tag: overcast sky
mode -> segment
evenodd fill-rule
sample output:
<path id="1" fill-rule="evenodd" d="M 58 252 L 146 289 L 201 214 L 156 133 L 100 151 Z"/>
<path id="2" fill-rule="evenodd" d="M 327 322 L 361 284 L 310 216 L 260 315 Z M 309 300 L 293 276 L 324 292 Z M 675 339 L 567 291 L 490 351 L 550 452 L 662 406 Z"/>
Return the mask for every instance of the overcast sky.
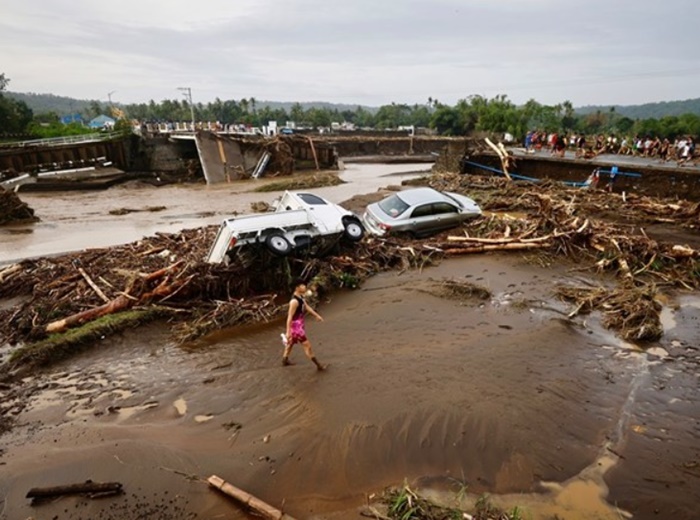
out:
<path id="1" fill-rule="evenodd" d="M 10 79 L 9 91 L 49 93 L 77 98 L 107 100 L 110 91 L 114 102 L 127 103 L 183 98 L 177 87 L 191 87 L 195 102 L 255 97 L 259 100 L 292 101 L 327 101 L 378 106 L 389 103 L 425 103 L 429 97 L 451 104 L 474 93 L 490 97 L 503 93 L 518 104 L 533 98 L 547 105 L 569 100 L 576 106 L 591 104 L 629 104 L 700 97 L 700 0 L 589 0 L 582 2 L 557 0 L 305 0 L 0 0 L 0 72 Z"/>

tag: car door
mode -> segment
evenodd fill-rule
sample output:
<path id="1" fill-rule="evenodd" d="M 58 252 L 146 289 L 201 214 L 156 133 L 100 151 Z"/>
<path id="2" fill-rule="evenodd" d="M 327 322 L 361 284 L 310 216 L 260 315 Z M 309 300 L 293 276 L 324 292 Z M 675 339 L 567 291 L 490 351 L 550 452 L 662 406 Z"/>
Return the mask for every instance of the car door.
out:
<path id="1" fill-rule="evenodd" d="M 442 230 L 451 228 L 457 226 L 459 223 L 459 211 L 457 207 L 447 202 L 432 203 L 433 229 L 436 230 Z"/>
<path id="2" fill-rule="evenodd" d="M 433 209 L 431 203 L 419 205 L 412 209 L 411 215 L 407 223 L 406 229 L 402 229 L 401 231 L 407 231 L 419 235 L 430 232 L 434 225 L 433 221 Z"/>

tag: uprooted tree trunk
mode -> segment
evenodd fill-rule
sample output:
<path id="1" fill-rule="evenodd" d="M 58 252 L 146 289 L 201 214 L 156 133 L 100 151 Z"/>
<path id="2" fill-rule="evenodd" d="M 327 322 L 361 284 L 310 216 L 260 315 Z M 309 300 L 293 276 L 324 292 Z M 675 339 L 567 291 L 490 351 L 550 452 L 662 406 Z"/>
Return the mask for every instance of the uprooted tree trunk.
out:
<path id="1" fill-rule="evenodd" d="M 170 274 L 174 273 L 184 262 L 179 262 L 146 275 L 141 275 L 141 279 L 132 278 L 127 289 L 112 300 L 100 306 L 86 310 L 62 319 L 49 323 L 46 327 L 46 333 L 57 333 L 65 331 L 69 328 L 81 325 L 104 316 L 126 310 L 141 302 L 150 302 L 155 298 L 165 298 L 181 288 L 183 284 L 188 282 L 191 278 L 186 280 L 182 283 L 170 282 Z M 147 291 L 148 283 L 163 278 L 160 284 L 151 290 Z M 136 286 L 141 290 L 134 295 L 130 293 L 134 293 Z"/>

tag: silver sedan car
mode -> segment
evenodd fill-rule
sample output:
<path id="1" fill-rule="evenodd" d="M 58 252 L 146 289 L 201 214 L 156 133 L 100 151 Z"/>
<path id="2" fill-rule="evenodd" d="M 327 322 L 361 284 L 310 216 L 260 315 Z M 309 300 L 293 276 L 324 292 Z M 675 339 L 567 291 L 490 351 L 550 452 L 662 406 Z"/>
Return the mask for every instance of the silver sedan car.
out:
<path id="1" fill-rule="evenodd" d="M 363 222 L 367 230 L 376 235 L 384 235 L 388 233 L 406 233 L 416 236 L 424 236 L 457 226 L 464 221 L 481 215 L 481 208 L 470 198 L 459 194 L 448 192 L 440 192 L 431 188 L 416 188 L 398 192 L 376 203 L 370 204 L 363 215 Z"/>

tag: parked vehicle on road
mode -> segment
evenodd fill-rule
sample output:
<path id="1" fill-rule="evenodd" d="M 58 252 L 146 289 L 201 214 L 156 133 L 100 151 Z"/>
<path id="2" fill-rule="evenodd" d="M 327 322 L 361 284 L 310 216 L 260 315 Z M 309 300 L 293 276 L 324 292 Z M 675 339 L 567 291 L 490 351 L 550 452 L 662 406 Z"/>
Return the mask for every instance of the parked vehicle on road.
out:
<path id="1" fill-rule="evenodd" d="M 296 250 L 310 247 L 319 241 L 327 243 L 342 238 L 355 242 L 361 240 L 365 231 L 360 219 L 354 213 L 311 192 L 287 192 L 273 203 L 274 211 L 260 214 L 238 216 L 223 221 L 206 259 L 210 263 L 229 262 L 237 250 L 244 246 L 262 245 L 277 256 L 286 256 Z"/>
<path id="2" fill-rule="evenodd" d="M 363 215 L 363 222 L 367 230 L 376 235 L 384 235 L 388 233 L 407 233 L 417 237 L 424 236 L 457 226 L 466 220 L 480 216 L 482 212 L 479 206 L 470 198 L 459 194 L 448 192 L 440 192 L 431 188 L 426 187 L 405 190 L 393 194 L 378 202 L 369 205 Z"/>

